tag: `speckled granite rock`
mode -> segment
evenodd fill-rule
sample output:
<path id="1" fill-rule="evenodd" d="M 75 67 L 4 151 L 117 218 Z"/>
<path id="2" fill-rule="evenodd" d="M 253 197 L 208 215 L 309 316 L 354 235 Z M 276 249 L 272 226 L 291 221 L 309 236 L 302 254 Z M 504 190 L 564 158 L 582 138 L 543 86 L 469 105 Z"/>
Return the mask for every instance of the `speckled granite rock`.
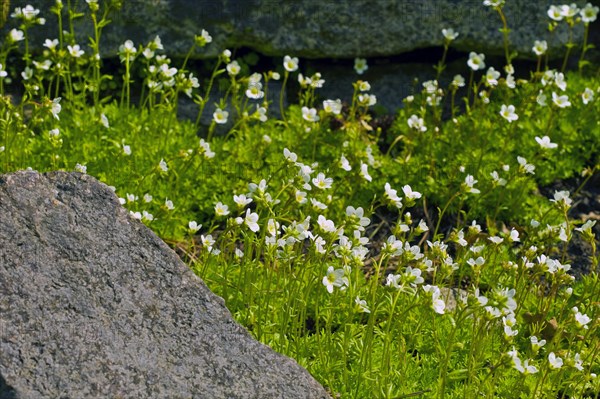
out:
<path id="1" fill-rule="evenodd" d="M 41 175 L 36 172 L 20 172 L 10 175 L 0 175 L 0 398 L 302 398 L 328 398 L 325 390 L 299 365 L 256 341 L 232 319 L 221 298 L 214 295 L 153 232 L 129 216 L 110 189 L 90 176 L 58 172 Z"/>
<path id="2" fill-rule="evenodd" d="M 397 55 L 416 49 L 443 45 L 442 28 L 453 28 L 461 34 L 452 45 L 459 50 L 484 52 L 490 54 L 504 54 L 500 18 L 490 7 L 483 6 L 483 0 L 369 0 L 335 1 L 307 0 L 300 1 L 270 0 L 126 0 L 103 35 L 103 54 L 113 54 L 124 39 L 131 39 L 137 44 L 146 42 L 159 34 L 169 53 L 185 55 L 192 44 L 194 35 L 206 29 L 215 39 L 199 56 L 214 56 L 224 49 L 246 45 L 265 55 L 282 56 L 286 54 L 314 58 L 347 58 Z M 511 0 L 506 3 L 504 9 L 511 31 L 511 44 L 522 56 L 532 58 L 531 48 L 534 41 L 548 37 L 547 27 L 549 20 L 546 13 L 549 5 L 556 1 Z M 44 11 L 49 24 L 31 30 L 32 41 L 40 47 L 45 37 L 56 37 L 55 17 Z M 549 43 L 551 54 L 561 57 L 567 38 L 566 29 L 560 29 Z M 86 43 L 92 27 L 86 22 L 79 25 L 79 43 Z M 29 3 L 46 10 L 50 2 L 46 0 L 30 0 Z M 581 43 L 582 31 L 579 25 L 575 37 Z M 87 5 L 82 1 L 80 5 L 85 11 Z"/>

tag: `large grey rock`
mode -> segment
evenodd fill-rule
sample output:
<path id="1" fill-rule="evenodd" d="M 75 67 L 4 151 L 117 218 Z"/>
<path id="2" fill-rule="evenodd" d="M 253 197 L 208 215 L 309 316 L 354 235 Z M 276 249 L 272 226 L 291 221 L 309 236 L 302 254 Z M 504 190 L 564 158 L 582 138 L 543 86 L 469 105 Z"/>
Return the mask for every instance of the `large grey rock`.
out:
<path id="1" fill-rule="evenodd" d="M 252 339 L 248 333 L 232 319 L 221 298 L 214 295 L 155 234 L 139 222 L 130 218 L 109 188 L 86 175 L 55 172 L 42 175 L 35 172 L 19 172 L 14 174 L 0 176 L 0 398 L 327 398 L 325 390 L 298 364 Z"/>
<path id="2" fill-rule="evenodd" d="M 125 0 L 121 10 L 114 15 L 112 24 L 107 27 L 102 37 L 104 54 L 115 53 L 117 48 L 126 39 L 132 39 L 136 44 L 149 42 L 156 34 L 160 35 L 169 54 L 185 55 L 193 42 L 193 37 L 204 29 L 210 32 L 214 40 L 199 56 L 215 56 L 225 48 L 250 47 L 263 54 L 276 56 L 291 55 L 313 58 L 348 58 L 398 55 L 412 50 L 443 45 L 442 28 L 452 28 L 461 34 L 452 45 L 459 50 L 484 52 L 490 54 L 503 54 L 503 40 L 499 29 L 502 25 L 498 14 L 480 0 L 367 0 L 338 1 L 304 0 L 293 1 L 283 0 Z M 510 0 L 503 8 L 508 21 L 512 46 L 522 57 L 535 58 L 530 49 L 535 41 L 548 37 L 548 7 L 557 1 Z M 32 29 L 32 39 L 39 47 L 47 36 L 56 37 L 56 19 L 45 11 L 48 21 L 47 27 Z M 549 43 L 550 51 L 553 57 L 562 56 L 567 38 L 567 30 L 560 28 Z M 80 43 L 87 43 L 87 37 L 92 31 L 89 21 L 77 24 Z M 43 0 L 29 0 L 31 4 L 46 10 L 53 1 Z M 581 44 L 583 31 L 580 25 L 575 32 L 575 40 Z M 80 1 L 80 8 L 87 9 L 85 2 Z"/>

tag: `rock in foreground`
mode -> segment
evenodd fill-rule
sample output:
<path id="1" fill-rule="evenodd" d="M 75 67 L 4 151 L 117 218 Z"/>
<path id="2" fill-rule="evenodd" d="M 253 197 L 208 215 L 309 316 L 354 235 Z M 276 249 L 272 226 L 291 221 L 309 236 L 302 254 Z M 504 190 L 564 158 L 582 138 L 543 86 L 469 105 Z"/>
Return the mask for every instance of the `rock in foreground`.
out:
<path id="1" fill-rule="evenodd" d="M 277 353 L 256 341 L 233 320 L 222 299 L 213 294 L 154 233 L 137 221 L 131 219 L 110 190 L 90 176 L 57 172 L 42 175 L 36 172 L 20 172 L 0 177 L 0 398 L 307 398 L 328 398 L 325 390 L 296 362 Z"/>

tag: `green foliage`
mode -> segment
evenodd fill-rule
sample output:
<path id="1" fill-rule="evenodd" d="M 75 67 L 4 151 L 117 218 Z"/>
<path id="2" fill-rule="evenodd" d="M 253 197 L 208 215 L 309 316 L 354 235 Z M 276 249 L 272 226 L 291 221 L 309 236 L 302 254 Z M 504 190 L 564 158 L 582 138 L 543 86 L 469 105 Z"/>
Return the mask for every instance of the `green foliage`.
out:
<path id="1" fill-rule="evenodd" d="M 528 80 L 497 76 L 490 68 L 478 82 L 473 69 L 464 98 L 457 99 L 460 78 L 444 89 L 436 80 L 424 83 L 424 91 L 406 99 L 390 132 L 374 129 L 372 110 L 376 100 L 367 81 L 357 81 L 349 108 L 332 99 L 316 105 L 321 74 L 299 77 L 297 58 L 285 57 L 282 78 L 277 71 L 253 72 L 258 62 L 255 53 L 234 61 L 230 52 L 223 52 L 202 84 L 187 68 L 188 58 L 212 41 L 207 31 L 199 34 L 179 69 L 163 54 L 160 38 L 138 47 L 126 40 L 119 50 L 122 69 L 117 75 L 106 74 L 98 57 L 99 37 L 116 2 L 100 8 L 93 1 L 87 14 L 76 14 L 55 6 L 60 26 L 65 15 L 71 33 L 62 34 L 38 58 L 28 52 L 26 31 L 35 28 L 39 18 L 19 17 L 24 35 L 8 36 L 0 52 L 0 64 L 24 42 L 23 70 L 0 78 L 0 173 L 31 167 L 41 171 L 60 169 L 89 173 L 114 188 L 126 209 L 176 248 L 188 264 L 226 302 L 234 317 L 262 342 L 298 361 L 336 396 L 357 398 L 456 397 L 542 398 L 599 396 L 598 254 L 593 222 L 574 221 L 570 209 L 579 192 L 556 192 L 551 200 L 541 195 L 539 187 L 581 174 L 585 183 L 599 168 L 598 82 L 590 65 L 578 72 L 541 71 L 541 62 Z M 591 272 L 575 282 L 570 273 L 568 246 L 574 239 L 587 246 Z M 73 24 L 85 16 L 93 19 L 96 33 L 84 51 L 74 43 Z M 187 96 L 198 106 L 196 121 L 177 119 L 178 99 Z M 290 79 L 300 81 L 299 102 L 283 109 L 285 88 Z M 24 93 L 19 102 L 10 97 L 5 84 L 8 77 L 22 76 Z M 283 79 L 278 105 L 265 100 L 268 81 Z M 502 19 L 507 62 L 513 58 L 501 2 L 492 2 Z M 215 104 L 208 102 L 217 87 L 222 98 Z M 445 55 L 436 68 L 439 78 L 444 70 Z M 204 112 L 213 114 L 208 126 L 202 124 Z M 455 36 L 446 31 L 445 51 Z M 273 118 L 273 107 L 278 108 L 281 118 Z"/>

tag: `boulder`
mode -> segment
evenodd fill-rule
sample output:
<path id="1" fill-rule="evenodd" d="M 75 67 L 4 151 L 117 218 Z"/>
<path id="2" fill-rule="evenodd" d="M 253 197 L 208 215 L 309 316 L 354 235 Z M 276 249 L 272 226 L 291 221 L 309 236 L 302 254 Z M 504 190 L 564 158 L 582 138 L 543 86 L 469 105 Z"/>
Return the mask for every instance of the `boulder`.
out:
<path id="1" fill-rule="evenodd" d="M 302 0 L 296 1 L 270 0 L 127 0 L 114 15 L 102 38 L 103 54 L 115 54 L 117 47 L 129 38 L 137 44 L 146 43 L 159 34 L 169 54 L 185 56 L 193 42 L 193 37 L 206 29 L 215 40 L 197 56 L 213 57 L 226 48 L 249 47 L 262 54 L 281 57 L 287 54 L 301 57 L 326 58 L 382 57 L 402 54 L 418 49 L 443 46 L 442 28 L 452 28 L 461 34 L 452 45 L 458 50 L 483 52 L 487 54 L 504 55 L 500 16 L 490 7 L 483 6 L 483 0 L 363 0 L 341 1 Z M 535 40 L 549 38 L 547 9 L 554 1 L 510 0 L 503 7 L 509 25 L 511 44 L 523 57 L 534 58 L 531 49 Z M 45 27 L 37 27 L 31 30 L 32 43 L 40 48 L 45 38 L 57 36 L 55 16 L 49 13 L 51 0 L 29 0 L 31 4 L 43 10 L 42 14 L 49 19 Z M 568 37 L 566 28 L 562 26 L 548 43 L 552 57 L 561 57 Z M 75 22 L 79 42 L 84 45 L 93 31 L 88 17 Z M 581 44 L 583 30 L 580 24 L 575 31 L 575 40 Z M 80 1 L 79 9 L 88 13 L 86 2 Z"/>
<path id="2" fill-rule="evenodd" d="M 277 353 L 255 340 L 233 320 L 222 299 L 213 294 L 197 276 L 148 228 L 130 216 L 110 189 L 90 176 L 74 173 L 54 172 L 45 174 L 29 171 L 0 176 L 0 398 L 328 398 L 326 391 L 296 362 Z"/>

